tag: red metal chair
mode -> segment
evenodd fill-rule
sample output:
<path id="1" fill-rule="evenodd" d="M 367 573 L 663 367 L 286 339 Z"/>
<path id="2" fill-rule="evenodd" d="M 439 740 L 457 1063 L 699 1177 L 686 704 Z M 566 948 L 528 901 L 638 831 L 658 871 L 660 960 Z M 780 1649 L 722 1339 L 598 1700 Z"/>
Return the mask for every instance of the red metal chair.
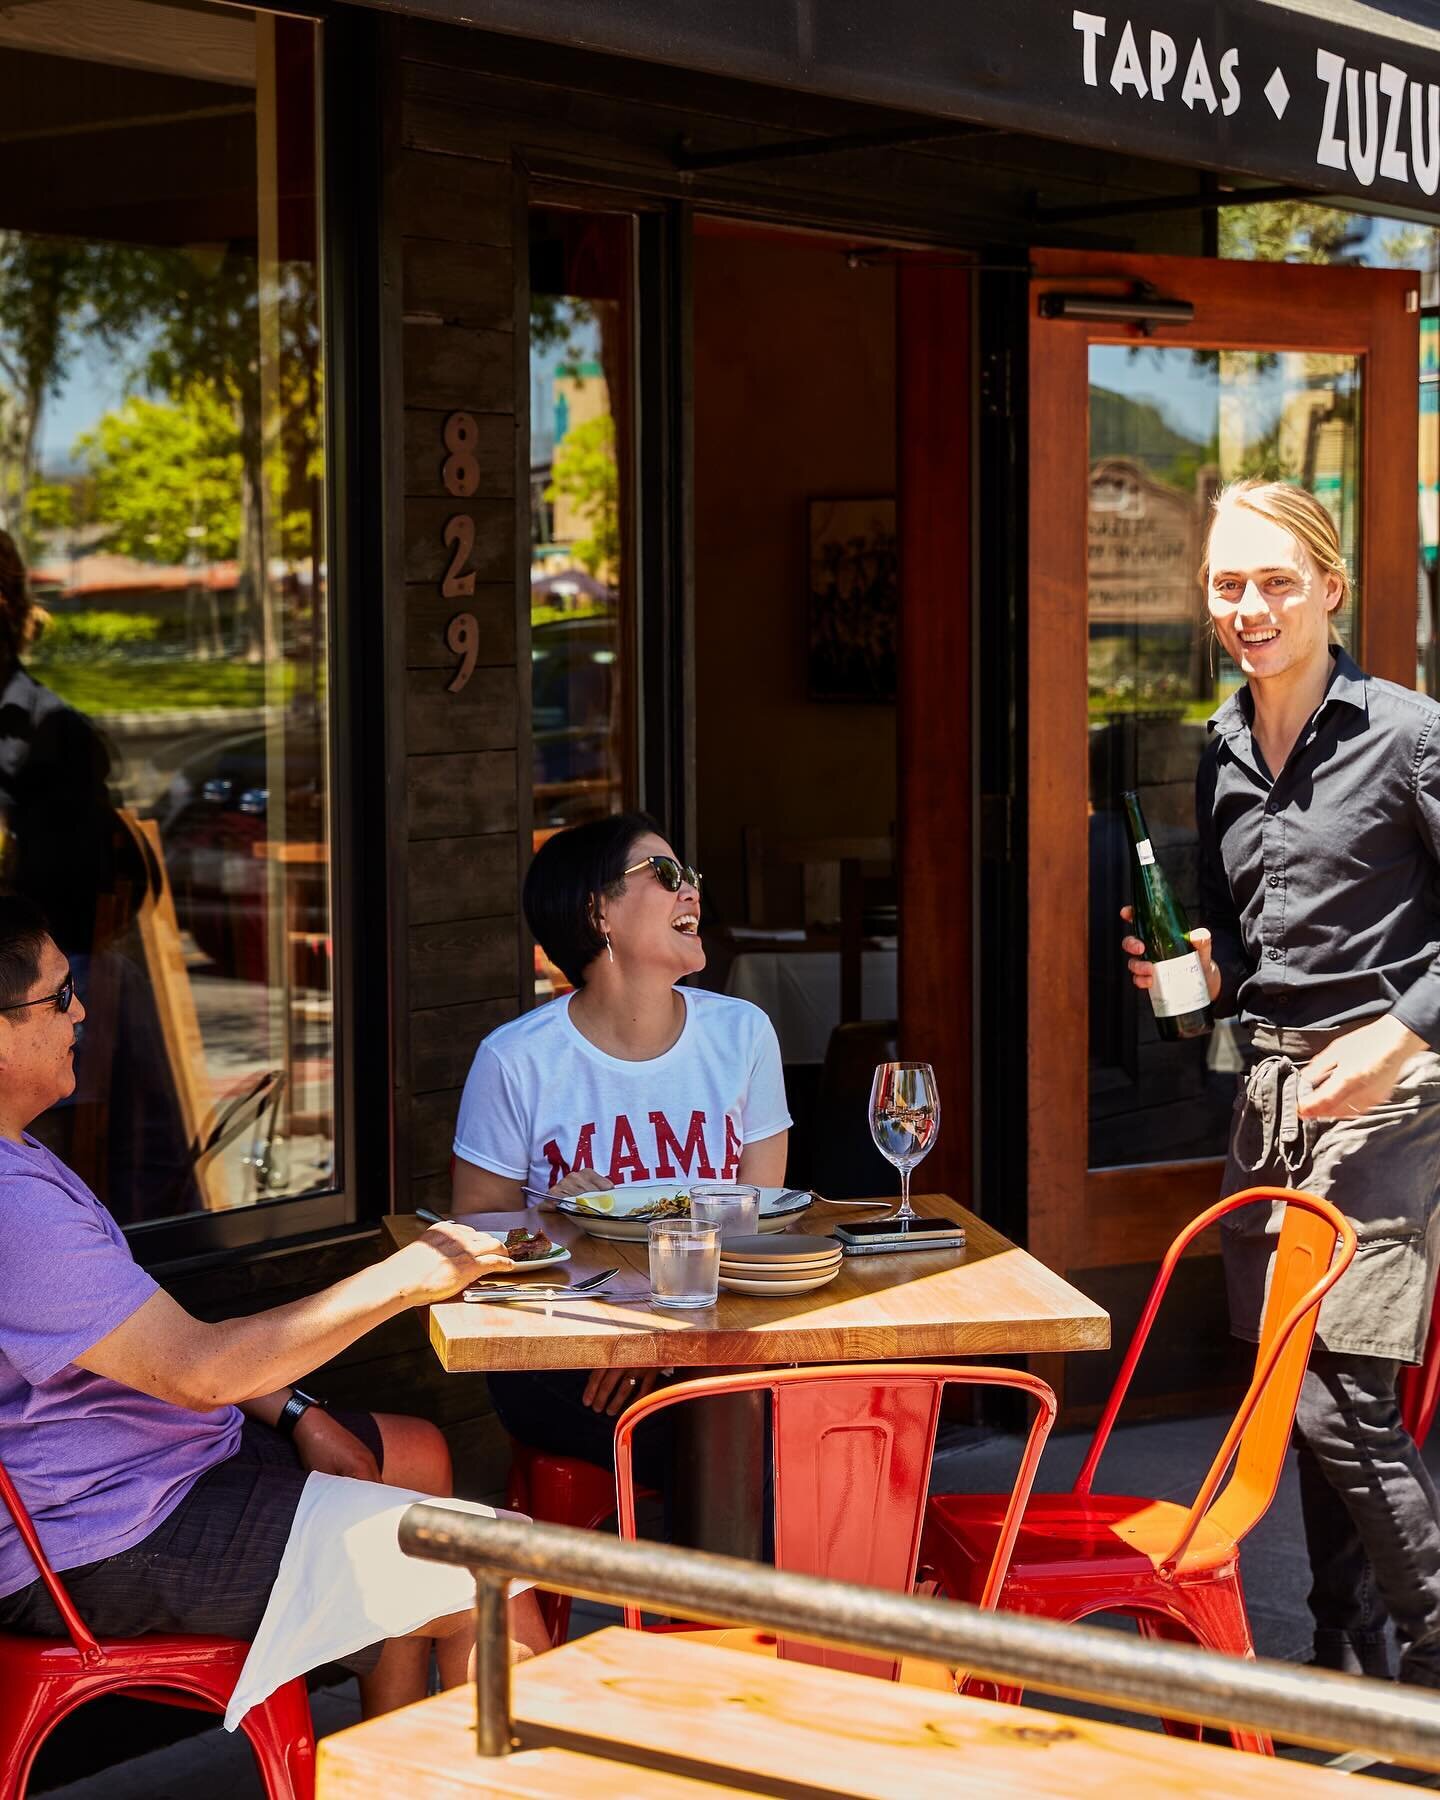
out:
<path id="1" fill-rule="evenodd" d="M 545 1453 L 511 1437 L 511 1459 L 506 1491 L 506 1505 L 539 1521 L 595 1530 L 617 1513 L 615 1477 L 610 1471 L 582 1459 Z M 566 1641 L 571 1611 L 571 1596 L 538 1589 L 537 1597 L 542 1617 L 555 1645 Z"/>
<path id="2" fill-rule="evenodd" d="M 64 1718 L 88 1700 L 115 1693 L 223 1715 L 250 1647 L 243 1641 L 210 1636 L 152 1635 L 130 1640 L 97 1640 L 83 1623 L 58 1575 L 50 1567 L 32 1522 L 7 1472 L 0 1464 L 0 1497 L 9 1511 L 68 1632 L 68 1641 L 0 1633 L 0 1800 L 21 1800 L 41 1743 Z M 241 1726 L 250 1741 L 269 1800 L 313 1800 L 315 1789 L 315 1740 L 305 1683 L 297 1677 L 246 1714 Z"/>
<path id="3" fill-rule="evenodd" d="M 1253 1658 L 1254 1650 L 1239 1574 L 1239 1544 L 1269 1507 L 1279 1482 L 1321 1301 L 1353 1259 L 1357 1239 L 1348 1221 L 1327 1201 L 1291 1189 L 1255 1188 L 1222 1200 L 1185 1227 L 1165 1256 L 1072 1492 L 1032 1496 L 1000 1598 L 1001 1607 L 1070 1622 L 1104 1611 L 1133 1616 L 1142 1636 L 1200 1643 L 1210 1649 Z M 1276 1251 L 1253 1380 L 1191 1507 L 1137 1497 L 1092 1493 L 1093 1478 L 1174 1267 L 1192 1241 L 1225 1215 L 1257 1200 L 1282 1201 L 1287 1208 Z M 921 1561 L 946 1593 L 967 1600 L 982 1588 L 980 1570 L 990 1563 L 1011 1516 L 1001 1496 L 937 1496 L 929 1504 Z M 1270 1740 L 1259 1733 L 1231 1732 L 1235 1747 L 1270 1754 Z M 1176 1735 L 1199 1736 L 1198 1727 L 1166 1724 Z M 1018 1700 L 1020 1691 L 1006 1688 L 1000 1697 Z M 1234 1475 L 1220 1491 L 1233 1462 Z"/>
<path id="4" fill-rule="evenodd" d="M 1436 1290 L 1422 1362 L 1418 1365 L 1406 1367 L 1401 1374 L 1398 1392 L 1403 1423 L 1417 1445 L 1423 1446 L 1429 1434 L 1440 1398 L 1440 1290 Z"/>
<path id="5" fill-rule="evenodd" d="M 745 1392 L 769 1394 L 772 1404 L 775 1566 L 909 1593 L 914 1584 L 942 1391 L 950 1385 L 984 1385 L 1022 1390 L 1036 1400 L 1036 1412 L 977 1604 L 995 1605 L 1057 1403 L 1048 1384 L 1025 1372 L 981 1366 L 896 1363 L 744 1371 L 659 1390 L 629 1406 L 617 1422 L 615 1449 L 621 1537 L 637 1536 L 630 1442 L 638 1425 L 667 1407 Z M 895 1679 L 897 1663 L 780 1638 L 775 1651 L 783 1658 Z M 640 1627 L 639 1610 L 626 1608 L 625 1624 Z"/>

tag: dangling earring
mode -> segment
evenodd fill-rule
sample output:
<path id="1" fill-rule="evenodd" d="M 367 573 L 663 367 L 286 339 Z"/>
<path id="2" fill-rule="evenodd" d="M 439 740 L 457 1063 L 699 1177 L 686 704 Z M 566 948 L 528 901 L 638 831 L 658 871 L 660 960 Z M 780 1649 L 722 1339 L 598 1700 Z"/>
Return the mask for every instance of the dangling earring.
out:
<path id="1" fill-rule="evenodd" d="M 609 959 L 612 964 L 615 962 L 615 958 L 612 944 L 608 932 L 604 933 L 604 940 L 607 953 Z"/>

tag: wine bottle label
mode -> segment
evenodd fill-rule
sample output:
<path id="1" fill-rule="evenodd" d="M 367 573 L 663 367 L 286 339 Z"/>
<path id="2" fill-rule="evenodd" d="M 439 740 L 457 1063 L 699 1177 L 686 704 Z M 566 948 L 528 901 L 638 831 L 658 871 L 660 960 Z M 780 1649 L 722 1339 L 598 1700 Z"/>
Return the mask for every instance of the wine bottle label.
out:
<path id="1" fill-rule="evenodd" d="M 1139 862 L 1143 866 L 1153 866 L 1156 860 L 1152 846 L 1149 839 L 1138 840 L 1136 850 Z"/>
<path id="2" fill-rule="evenodd" d="M 1149 991 L 1153 1010 L 1157 1017 L 1174 1017 L 1202 1009 L 1210 1004 L 1209 990 L 1198 953 L 1192 951 L 1182 955 L 1153 963 L 1154 983 Z"/>

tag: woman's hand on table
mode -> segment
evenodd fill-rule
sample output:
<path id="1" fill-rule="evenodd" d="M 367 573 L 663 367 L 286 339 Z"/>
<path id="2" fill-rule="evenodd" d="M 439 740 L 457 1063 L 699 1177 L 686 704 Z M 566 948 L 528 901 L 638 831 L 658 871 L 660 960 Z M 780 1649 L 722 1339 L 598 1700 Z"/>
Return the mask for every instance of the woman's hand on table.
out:
<path id="1" fill-rule="evenodd" d="M 295 1427 L 293 1440 L 303 1468 L 311 1471 L 375 1482 L 381 1479 L 380 1470 L 372 1453 L 366 1445 L 321 1406 L 315 1405 L 308 1408 Z"/>
<path id="2" fill-rule="evenodd" d="M 573 1197 L 588 1193 L 612 1191 L 614 1185 L 607 1176 L 591 1169 L 576 1169 L 564 1177 L 549 1190 L 545 1199 L 538 1203 L 542 1209 L 551 1201 L 564 1197 Z"/>
<path id="3" fill-rule="evenodd" d="M 512 1269 L 515 1265 L 497 1238 L 452 1219 L 432 1225 L 417 1239 L 387 1259 L 402 1283 L 401 1291 L 408 1304 L 427 1304 L 447 1300 L 483 1276 Z"/>
<path id="4" fill-rule="evenodd" d="M 616 1416 L 630 1404 L 650 1393 L 662 1377 L 674 1376 L 674 1368 L 633 1371 L 613 1368 L 591 1370 L 582 1398 L 584 1405 L 603 1415 Z"/>

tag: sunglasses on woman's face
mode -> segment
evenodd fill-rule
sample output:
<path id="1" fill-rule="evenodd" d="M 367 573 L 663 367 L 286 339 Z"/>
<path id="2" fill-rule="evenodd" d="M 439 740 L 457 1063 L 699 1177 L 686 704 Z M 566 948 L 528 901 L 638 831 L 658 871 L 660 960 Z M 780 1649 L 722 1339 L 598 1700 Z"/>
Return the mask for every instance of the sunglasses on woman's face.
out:
<path id="1" fill-rule="evenodd" d="M 649 868 L 664 888 L 673 893 L 677 893 L 685 883 L 699 890 L 703 878 L 700 873 L 670 856 L 656 855 L 645 858 L 622 871 L 625 876 Z"/>

